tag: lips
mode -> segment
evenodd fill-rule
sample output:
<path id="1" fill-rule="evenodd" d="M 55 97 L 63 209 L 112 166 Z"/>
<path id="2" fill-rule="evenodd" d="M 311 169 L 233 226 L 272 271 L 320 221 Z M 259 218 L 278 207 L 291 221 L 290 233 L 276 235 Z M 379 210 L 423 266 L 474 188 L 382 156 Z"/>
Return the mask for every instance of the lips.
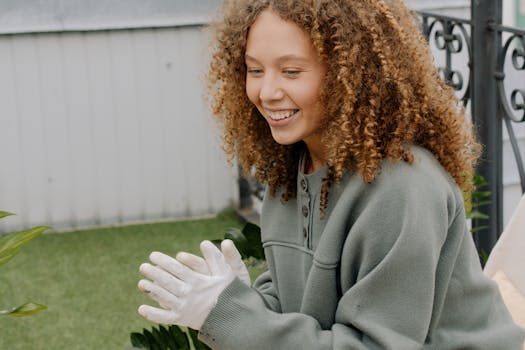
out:
<path id="1" fill-rule="evenodd" d="M 279 121 L 287 119 L 291 117 L 296 114 L 299 110 L 297 109 L 287 109 L 285 110 L 266 110 L 268 116 L 271 120 L 275 121 Z"/>

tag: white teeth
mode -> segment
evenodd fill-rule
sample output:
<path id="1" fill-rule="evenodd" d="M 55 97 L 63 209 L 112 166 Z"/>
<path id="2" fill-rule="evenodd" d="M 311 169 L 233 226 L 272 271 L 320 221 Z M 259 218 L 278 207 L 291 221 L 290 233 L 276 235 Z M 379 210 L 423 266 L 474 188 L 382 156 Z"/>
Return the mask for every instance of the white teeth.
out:
<path id="1" fill-rule="evenodd" d="M 290 117 L 296 113 L 296 110 L 293 110 L 289 111 L 269 112 L 269 117 L 273 120 L 280 120 L 285 119 Z"/>

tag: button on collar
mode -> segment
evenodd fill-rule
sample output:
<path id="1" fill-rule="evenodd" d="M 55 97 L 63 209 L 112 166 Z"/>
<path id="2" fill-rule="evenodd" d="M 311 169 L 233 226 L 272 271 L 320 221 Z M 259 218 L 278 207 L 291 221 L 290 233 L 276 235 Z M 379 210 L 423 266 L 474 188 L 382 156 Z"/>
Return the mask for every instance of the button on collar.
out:
<path id="1" fill-rule="evenodd" d="M 306 192 L 307 192 L 308 188 L 307 182 L 303 177 L 303 180 L 302 178 L 300 182 L 301 186 L 301 189 Z"/>
<path id="2" fill-rule="evenodd" d="M 305 216 L 303 217 L 308 217 L 309 211 L 307 206 L 305 205 L 303 205 L 302 210 L 302 214 Z"/>

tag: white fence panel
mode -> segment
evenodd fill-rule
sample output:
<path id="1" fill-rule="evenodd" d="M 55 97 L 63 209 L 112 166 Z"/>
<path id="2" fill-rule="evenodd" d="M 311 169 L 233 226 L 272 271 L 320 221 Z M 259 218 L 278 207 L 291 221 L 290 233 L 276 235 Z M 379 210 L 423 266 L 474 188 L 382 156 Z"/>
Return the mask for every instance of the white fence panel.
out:
<path id="1" fill-rule="evenodd" d="M 12 35 L 0 36 L 0 146 L 3 156 L 0 172 L 0 210 L 16 212 L 19 216 L 2 220 L 0 231 L 7 231 L 39 224 L 51 225 L 58 230 L 95 225 L 101 225 L 202 215 L 214 213 L 237 201 L 236 171 L 225 164 L 216 127 L 203 100 L 203 75 L 207 60 L 204 36 L 197 27 Z"/>

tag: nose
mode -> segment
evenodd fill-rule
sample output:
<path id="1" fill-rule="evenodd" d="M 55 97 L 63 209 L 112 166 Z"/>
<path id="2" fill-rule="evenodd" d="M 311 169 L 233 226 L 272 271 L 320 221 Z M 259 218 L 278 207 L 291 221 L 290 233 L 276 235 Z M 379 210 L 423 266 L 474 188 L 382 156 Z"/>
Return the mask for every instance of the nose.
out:
<path id="1" fill-rule="evenodd" d="M 266 74 L 263 78 L 259 93 L 259 97 L 261 101 L 265 102 L 279 100 L 284 97 L 284 92 L 280 84 L 279 79 L 271 74 Z"/>

